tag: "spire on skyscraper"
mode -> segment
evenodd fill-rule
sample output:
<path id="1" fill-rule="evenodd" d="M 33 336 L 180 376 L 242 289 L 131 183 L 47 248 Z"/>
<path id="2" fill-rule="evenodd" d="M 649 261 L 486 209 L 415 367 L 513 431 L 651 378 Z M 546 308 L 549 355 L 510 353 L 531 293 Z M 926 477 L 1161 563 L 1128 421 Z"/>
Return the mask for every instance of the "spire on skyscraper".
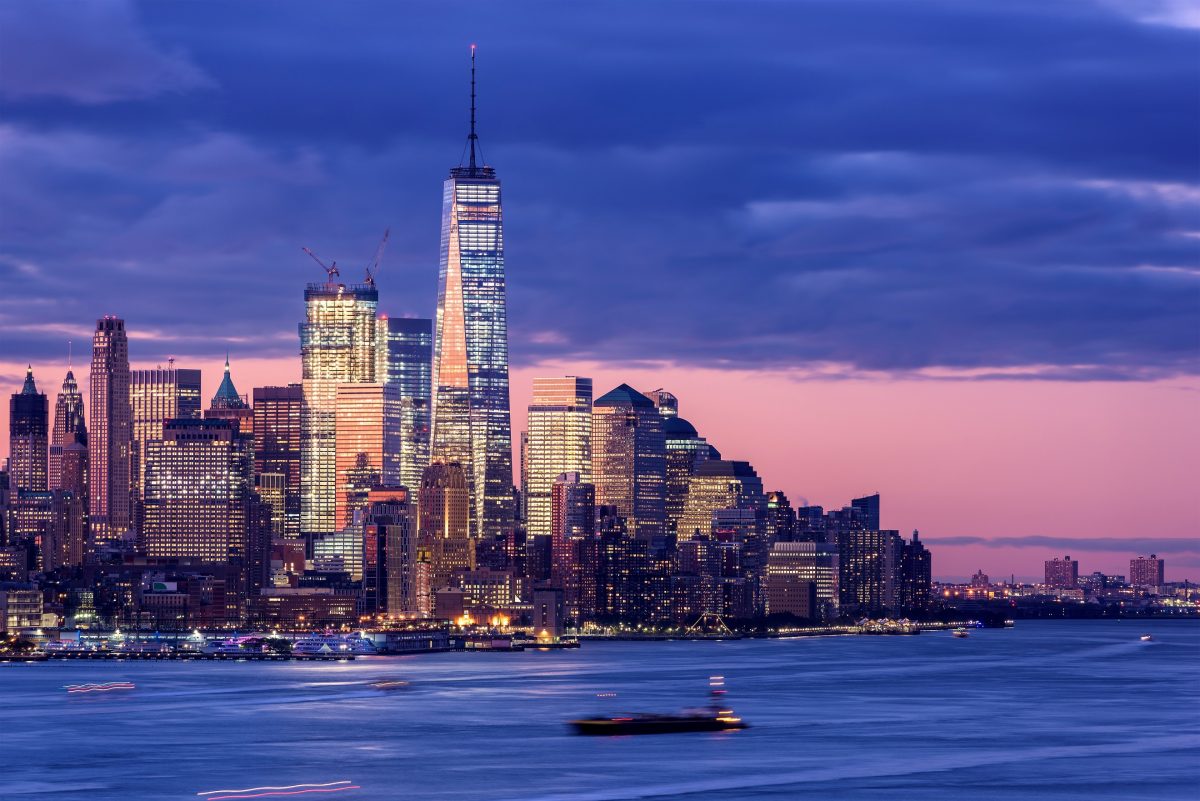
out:
<path id="1" fill-rule="evenodd" d="M 210 408 L 217 409 L 234 409 L 245 408 L 246 404 L 236 390 L 231 378 L 229 357 L 227 352 L 224 368 L 224 377 L 218 389 L 211 402 Z"/>
<path id="2" fill-rule="evenodd" d="M 31 365 L 27 365 L 27 371 L 21 395 L 36 395 L 38 392 L 34 380 Z"/>
<path id="3" fill-rule="evenodd" d="M 468 140 L 470 151 L 469 168 L 473 175 L 477 169 L 476 154 L 476 145 L 478 138 L 476 131 L 476 76 L 475 57 L 476 47 L 473 43 L 471 49 L 471 94 L 470 117 L 470 131 Z"/>

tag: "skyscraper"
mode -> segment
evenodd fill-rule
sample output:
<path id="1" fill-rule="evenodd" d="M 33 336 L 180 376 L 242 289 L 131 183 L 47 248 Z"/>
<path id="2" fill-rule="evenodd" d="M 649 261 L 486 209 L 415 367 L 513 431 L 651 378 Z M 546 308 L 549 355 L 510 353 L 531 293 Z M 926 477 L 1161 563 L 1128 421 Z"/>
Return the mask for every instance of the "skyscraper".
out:
<path id="1" fill-rule="evenodd" d="M 838 532 L 840 605 L 851 614 L 865 614 L 876 613 L 894 605 L 899 581 L 901 539 L 897 530 L 846 529 Z"/>
<path id="2" fill-rule="evenodd" d="M 639 538 L 649 538 L 665 533 L 665 440 L 662 417 L 651 400 L 628 385 L 623 384 L 594 401 L 592 409 L 592 471 L 597 506 L 614 506 L 616 515 L 625 518 L 628 534 Z"/>
<path id="3" fill-rule="evenodd" d="M 236 423 L 241 433 L 246 434 L 253 434 L 254 414 L 251 405 L 246 401 L 245 397 L 239 394 L 232 380 L 229 360 L 227 355 L 224 367 L 223 379 L 204 414 L 204 419 L 227 419 Z"/>
<path id="4" fill-rule="evenodd" d="M 929 607 L 932 581 L 931 554 L 919 540 L 919 532 L 914 529 L 911 541 L 901 544 L 901 564 L 899 574 L 899 591 L 895 603 L 897 608 L 909 614 L 926 612 Z"/>
<path id="5" fill-rule="evenodd" d="M 15 493 L 22 491 L 41 492 L 47 490 L 48 426 L 48 403 L 46 395 L 38 392 L 30 365 L 27 371 L 22 390 L 10 397 L 10 462 L 9 477 L 10 489 Z"/>
<path id="6" fill-rule="evenodd" d="M 62 470 L 63 449 L 76 442 L 86 447 L 87 440 L 83 400 L 72 370 L 68 369 L 56 401 L 52 432 L 51 432 L 48 467 L 48 488 L 57 489 L 63 487 Z"/>
<path id="7" fill-rule="evenodd" d="M 468 166 L 454 167 L 444 183 L 438 296 L 433 372 L 432 458 L 441 462 L 460 462 L 466 471 L 471 499 L 471 526 L 476 538 L 492 538 L 512 526 L 512 460 L 504 251 L 500 183 L 493 168 L 477 164 L 477 136 L 475 132 L 475 67 L 472 47 L 471 119 Z"/>
<path id="8" fill-rule="evenodd" d="M 428 551 L 430 563 L 429 587 L 432 592 L 447 585 L 455 571 L 475 569 L 475 541 L 470 532 L 470 497 L 465 472 L 460 464 L 435 462 L 425 469 L 418 497 L 418 547 Z"/>
<path id="9" fill-rule="evenodd" d="M 277 488 L 281 490 L 282 498 L 275 497 L 272 509 L 273 527 L 278 534 L 294 538 L 300 536 L 301 480 L 301 458 L 303 389 L 299 383 L 280 387 L 256 387 L 253 391 L 255 477 L 265 499 Z"/>
<path id="10" fill-rule="evenodd" d="M 878 530 L 880 526 L 880 495 L 876 493 L 872 495 L 853 499 L 851 503 L 852 515 L 861 527 L 872 530 Z"/>
<path id="11" fill-rule="evenodd" d="M 398 388 L 400 400 L 400 483 L 416 491 L 420 484 L 421 473 L 430 461 L 431 396 L 433 339 L 432 320 L 423 318 L 389 318 L 384 316 L 378 322 L 378 363 L 376 380 Z"/>
<path id="12" fill-rule="evenodd" d="M 328 281 L 308 285 L 305 292 L 306 322 L 300 325 L 303 377 L 303 405 L 301 417 L 301 531 L 307 534 L 326 533 L 336 530 L 336 500 L 335 409 L 338 384 L 375 382 L 378 291 L 373 283 L 350 285 L 334 282 L 332 267 Z"/>
<path id="13" fill-rule="evenodd" d="M 577 482 L 591 484 L 592 379 L 569 376 L 561 378 L 533 378 L 533 400 L 528 409 L 528 434 L 523 475 L 525 520 L 527 535 L 540 536 L 551 534 L 551 490 L 557 478 L 564 473 L 577 474 Z"/>
<path id="14" fill-rule="evenodd" d="M 131 525 L 131 444 L 132 440 L 128 343 L 124 320 L 113 316 L 106 316 L 96 321 L 90 377 L 90 400 L 88 434 L 89 480 L 89 520 L 92 544 L 98 546 L 120 543 L 126 539 Z"/>
<path id="15" fill-rule="evenodd" d="M 677 534 L 679 540 L 683 541 L 699 537 L 708 537 L 711 533 L 714 513 L 724 509 L 741 508 L 758 510 L 764 509 L 766 502 L 761 479 L 749 462 L 713 459 L 700 462 L 691 478 L 684 511 L 678 523 Z"/>
<path id="16" fill-rule="evenodd" d="M 135 503 L 142 496 L 145 451 L 149 441 L 161 439 L 165 421 L 177 419 L 197 419 L 201 417 L 201 371 L 194 369 L 176 369 L 172 363 L 168 368 L 141 369 L 130 371 L 130 392 L 132 435 L 132 480 L 135 491 Z"/>
<path id="17" fill-rule="evenodd" d="M 415 495 L 406 488 L 388 487 L 370 491 L 364 522 L 363 583 L 362 590 L 364 611 L 369 614 L 413 612 L 418 611 L 417 596 L 416 528 L 413 502 Z"/>
<path id="18" fill-rule="evenodd" d="M 399 387 L 376 383 L 338 384 L 336 392 L 335 431 L 336 499 L 336 525 L 339 530 L 351 525 L 356 511 L 365 508 L 369 491 L 375 487 L 399 485 L 400 404 Z"/>

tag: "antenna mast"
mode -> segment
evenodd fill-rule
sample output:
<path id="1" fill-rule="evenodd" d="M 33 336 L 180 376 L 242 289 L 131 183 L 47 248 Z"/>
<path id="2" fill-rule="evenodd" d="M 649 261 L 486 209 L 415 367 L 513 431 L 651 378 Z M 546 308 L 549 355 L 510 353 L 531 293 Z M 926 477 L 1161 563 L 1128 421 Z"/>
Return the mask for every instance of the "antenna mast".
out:
<path id="1" fill-rule="evenodd" d="M 476 132 L 476 73 L 475 60 L 476 44 L 471 44 L 471 92 L 470 125 L 469 141 L 470 153 L 469 168 L 473 174 L 476 170 L 477 166 L 476 159 L 476 142 L 478 138 Z"/>

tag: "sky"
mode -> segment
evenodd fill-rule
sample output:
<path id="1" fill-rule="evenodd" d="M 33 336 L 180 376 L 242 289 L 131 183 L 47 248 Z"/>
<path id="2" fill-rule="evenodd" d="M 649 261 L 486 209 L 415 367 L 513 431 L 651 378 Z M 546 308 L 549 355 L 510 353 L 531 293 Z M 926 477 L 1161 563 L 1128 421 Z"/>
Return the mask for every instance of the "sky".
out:
<path id="1" fill-rule="evenodd" d="M 1070 552 L 1084 571 L 1127 572 L 1129 557 L 1154 552 L 1167 558 L 1168 578 L 1200 577 L 1200 14 L 1187 2 L 1008 0 L 833 0 L 829 2 L 391 3 L 47 3 L 18 0 L 0 6 L 0 386 L 16 392 L 30 362 L 44 392 L 58 390 L 70 339 L 82 365 L 96 316 L 115 313 L 128 320 L 133 366 L 201 366 L 211 395 L 228 349 L 239 389 L 298 379 L 303 284 L 324 275 L 299 249 L 307 245 L 353 280 L 392 230 L 379 279 L 382 312 L 431 317 L 435 306 L 441 180 L 463 158 L 468 110 L 468 44 L 478 43 L 480 144 L 503 181 L 515 430 L 521 430 L 533 375 L 590 374 L 601 392 L 621 382 L 676 392 L 684 415 L 728 457 L 752 461 L 768 487 L 834 509 L 867 492 L 883 493 L 883 525 L 921 534 L 934 548 L 935 574 L 1038 576 L 1047 557 Z"/>

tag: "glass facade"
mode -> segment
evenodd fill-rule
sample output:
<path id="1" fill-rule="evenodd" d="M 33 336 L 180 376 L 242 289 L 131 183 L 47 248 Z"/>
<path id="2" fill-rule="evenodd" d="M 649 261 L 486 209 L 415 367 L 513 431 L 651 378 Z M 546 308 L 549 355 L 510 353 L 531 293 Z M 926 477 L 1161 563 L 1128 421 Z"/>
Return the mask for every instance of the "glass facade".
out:
<path id="1" fill-rule="evenodd" d="M 399 456 L 400 484 L 415 490 L 420 484 L 421 473 L 430 462 L 430 447 L 433 335 L 433 321 L 425 318 L 382 318 L 378 325 L 378 356 L 377 381 L 398 388 L 400 400 L 400 447 Z"/>
<path id="2" fill-rule="evenodd" d="M 491 167 L 455 167 L 444 184 L 438 301 L 433 369 L 432 458 L 437 461 L 461 463 L 466 471 L 471 499 L 471 529 L 473 537 L 496 536 L 512 526 L 512 462 L 505 276 L 500 183 Z"/>
<path id="3" fill-rule="evenodd" d="M 565 473 L 578 474 L 577 481 L 591 484 L 592 379 L 569 376 L 560 378 L 533 378 L 533 400 L 528 409 L 528 425 L 524 456 L 522 482 L 525 489 L 523 499 L 527 535 L 551 535 L 551 491 L 557 477 Z"/>
<path id="4" fill-rule="evenodd" d="M 337 283 L 308 284 L 305 292 L 306 320 L 299 328 L 301 341 L 303 401 L 301 416 L 301 531 L 307 534 L 336 531 L 336 479 L 335 410 L 338 384 L 375 382 L 377 360 L 376 346 L 378 293 L 374 285 L 348 285 Z"/>
<path id="5" fill-rule="evenodd" d="M 395 486 L 399 483 L 400 427 L 400 396 L 398 387 L 375 383 L 339 384 L 336 391 L 335 432 L 335 458 L 337 489 L 336 504 L 336 525 L 340 529 L 353 524 L 356 511 L 365 508 L 367 495 L 371 489 L 382 486 Z"/>
<path id="6" fill-rule="evenodd" d="M 733 508 L 746 508 L 761 509 L 765 507 L 765 497 L 761 480 L 748 462 L 712 459 L 700 462 L 691 478 L 683 513 L 678 522 L 677 537 L 681 541 L 710 536 L 712 532 L 713 514 L 719 510 Z"/>
<path id="7" fill-rule="evenodd" d="M 651 400 L 625 383 L 594 401 L 592 419 L 592 470 L 597 506 L 614 506 L 617 515 L 625 520 L 629 535 L 640 538 L 663 535 L 665 527 L 665 438 L 662 417 Z"/>
<path id="8" fill-rule="evenodd" d="M 301 458 L 303 390 L 299 383 L 280 387 L 258 387 L 253 390 L 253 401 L 256 481 L 265 500 L 272 505 L 272 519 L 277 525 L 277 533 L 289 537 L 300 537 Z M 282 498 L 273 486 L 278 483 L 282 485 Z"/>
<path id="9" fill-rule="evenodd" d="M 196 419 L 201 417 L 201 371 L 194 369 L 177 369 L 172 366 L 168 368 L 142 369 L 130 371 L 130 391 L 132 438 L 132 473 L 135 499 L 143 496 L 145 457 L 149 442 L 162 438 L 165 422 L 174 419 Z"/>

